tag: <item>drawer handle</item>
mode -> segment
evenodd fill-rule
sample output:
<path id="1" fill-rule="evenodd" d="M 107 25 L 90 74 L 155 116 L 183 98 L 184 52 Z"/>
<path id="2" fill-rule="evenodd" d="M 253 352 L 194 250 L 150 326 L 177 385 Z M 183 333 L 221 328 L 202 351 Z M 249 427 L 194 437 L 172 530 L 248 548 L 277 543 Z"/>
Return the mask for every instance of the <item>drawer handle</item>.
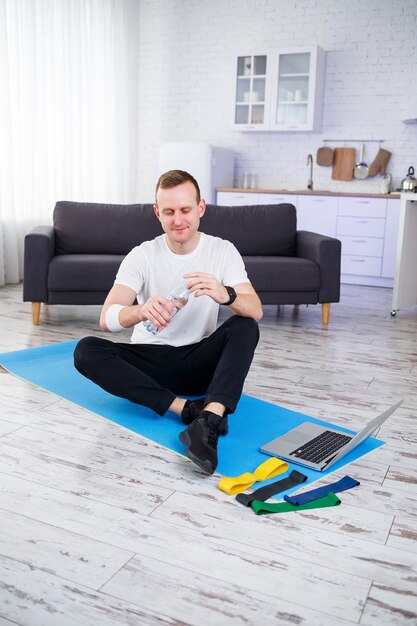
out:
<path id="1" fill-rule="evenodd" d="M 352 262 L 362 263 L 365 262 L 365 259 L 351 259 Z"/>
<path id="2" fill-rule="evenodd" d="M 370 223 L 369 222 L 369 220 L 355 220 L 355 223 L 364 224 Z"/>
<path id="3" fill-rule="evenodd" d="M 369 200 L 359 200 L 358 203 L 367 204 L 371 203 L 370 202 Z"/>
<path id="4" fill-rule="evenodd" d="M 354 243 L 365 243 L 368 241 L 366 240 L 353 240 Z"/>

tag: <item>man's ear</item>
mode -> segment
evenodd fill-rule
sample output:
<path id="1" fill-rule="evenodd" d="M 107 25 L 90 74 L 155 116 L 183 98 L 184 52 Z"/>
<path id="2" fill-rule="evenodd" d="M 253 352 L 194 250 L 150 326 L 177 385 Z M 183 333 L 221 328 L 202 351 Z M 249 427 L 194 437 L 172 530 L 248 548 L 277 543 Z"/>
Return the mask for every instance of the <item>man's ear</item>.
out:
<path id="1" fill-rule="evenodd" d="M 199 214 L 200 218 L 204 216 L 206 209 L 206 203 L 204 199 L 202 199 L 199 204 Z"/>
<path id="2" fill-rule="evenodd" d="M 154 212 L 158 220 L 160 221 L 160 213 L 157 205 L 155 204 L 154 203 L 153 208 Z"/>

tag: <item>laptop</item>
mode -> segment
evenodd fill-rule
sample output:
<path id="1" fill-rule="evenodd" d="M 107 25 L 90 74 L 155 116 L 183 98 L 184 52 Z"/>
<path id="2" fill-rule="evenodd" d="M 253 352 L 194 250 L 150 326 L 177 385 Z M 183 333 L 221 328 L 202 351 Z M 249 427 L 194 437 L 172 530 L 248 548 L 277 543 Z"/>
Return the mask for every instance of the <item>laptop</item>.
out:
<path id="1" fill-rule="evenodd" d="M 375 417 L 362 428 L 358 433 L 353 435 L 334 428 L 321 425 L 311 422 L 305 422 L 262 446 L 259 450 L 265 454 L 283 459 L 315 470 L 322 471 L 330 467 L 367 438 L 380 426 L 385 422 L 390 415 L 405 401 L 403 399 L 379 415 Z"/>

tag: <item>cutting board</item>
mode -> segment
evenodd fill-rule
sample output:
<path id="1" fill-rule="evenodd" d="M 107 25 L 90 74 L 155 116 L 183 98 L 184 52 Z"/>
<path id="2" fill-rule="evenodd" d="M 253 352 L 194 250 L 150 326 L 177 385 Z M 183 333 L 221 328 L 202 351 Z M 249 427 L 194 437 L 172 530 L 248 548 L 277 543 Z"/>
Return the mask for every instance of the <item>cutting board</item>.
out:
<path id="1" fill-rule="evenodd" d="M 333 152 L 333 158 L 332 179 L 347 181 L 352 180 L 353 176 L 353 171 L 355 163 L 356 153 L 355 148 L 347 148 L 343 147 L 341 148 L 335 148 Z"/>

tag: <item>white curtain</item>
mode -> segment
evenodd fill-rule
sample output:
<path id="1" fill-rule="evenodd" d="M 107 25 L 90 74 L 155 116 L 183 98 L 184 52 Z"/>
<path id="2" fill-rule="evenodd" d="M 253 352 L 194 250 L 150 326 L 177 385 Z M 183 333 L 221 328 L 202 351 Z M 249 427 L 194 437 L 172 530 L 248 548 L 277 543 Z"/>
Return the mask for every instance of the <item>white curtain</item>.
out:
<path id="1" fill-rule="evenodd" d="M 0 284 L 17 282 L 21 279 L 24 235 L 35 225 L 51 223 L 56 200 L 72 200 L 102 202 L 134 202 L 136 189 L 138 68 L 137 64 L 138 0 L 0 0 Z"/>

